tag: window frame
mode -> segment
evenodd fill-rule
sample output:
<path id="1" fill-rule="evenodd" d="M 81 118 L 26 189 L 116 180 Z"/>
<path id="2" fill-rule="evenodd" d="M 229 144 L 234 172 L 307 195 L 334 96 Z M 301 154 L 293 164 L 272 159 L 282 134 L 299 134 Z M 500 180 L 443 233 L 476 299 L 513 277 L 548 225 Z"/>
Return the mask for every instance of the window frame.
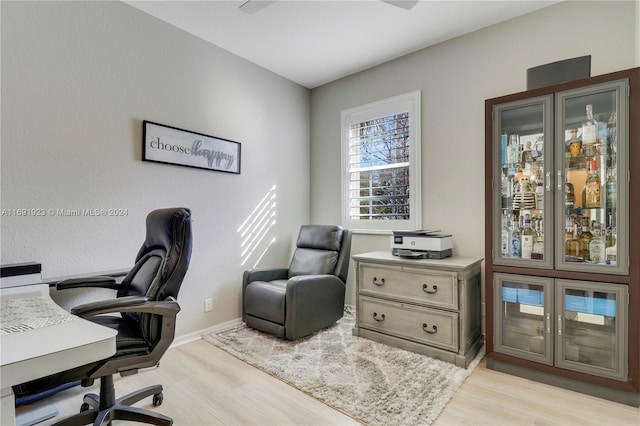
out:
<path id="1" fill-rule="evenodd" d="M 342 222 L 343 226 L 355 232 L 377 234 L 390 234 L 395 230 L 414 230 L 421 229 L 422 221 L 421 212 L 422 208 L 421 199 L 421 102 L 421 90 L 411 92 L 367 104 L 346 109 L 341 112 L 341 197 L 342 203 L 341 208 Z M 409 113 L 409 184 L 410 192 L 409 201 L 410 207 L 408 220 L 393 219 L 389 220 L 351 220 L 349 212 L 350 208 L 350 161 L 349 130 L 351 125 L 371 120 L 398 114 Z"/>

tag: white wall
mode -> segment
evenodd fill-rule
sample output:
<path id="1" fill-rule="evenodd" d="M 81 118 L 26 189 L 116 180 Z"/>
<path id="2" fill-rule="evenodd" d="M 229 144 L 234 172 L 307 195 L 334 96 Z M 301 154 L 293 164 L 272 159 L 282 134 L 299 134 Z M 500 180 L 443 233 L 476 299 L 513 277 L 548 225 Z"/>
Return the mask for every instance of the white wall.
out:
<path id="1" fill-rule="evenodd" d="M 275 186 L 277 216 L 266 241 L 276 238 L 262 264 L 286 266 L 300 225 L 309 222 L 309 91 L 289 81 L 120 2 L 2 2 L 1 209 L 42 209 L 123 208 L 129 213 L 122 217 L 65 217 L 48 214 L 44 217 L 2 215 L 1 263 L 41 261 L 45 278 L 131 267 L 144 235 L 144 220 L 149 210 L 180 205 L 192 208 L 194 240 L 192 261 L 179 298 L 183 310 L 178 317 L 178 336 L 240 317 L 241 272 L 256 261 L 264 242 L 245 264 L 238 229 L 263 197 Z M 141 161 L 143 119 L 242 142 L 242 175 L 237 175 Z M 213 312 L 204 314 L 204 297 L 213 297 Z"/>
<path id="2" fill-rule="evenodd" d="M 311 210 L 313 223 L 340 222 L 340 110 L 418 89 L 422 90 L 422 175 L 423 229 L 440 229 L 454 236 L 454 254 L 484 257 L 484 99 L 526 90 L 526 70 L 531 67 L 578 56 L 592 55 L 592 76 L 637 66 L 636 53 L 640 47 L 636 25 L 636 2 L 585 2 L 571 1 L 558 4 L 420 51 L 312 90 L 311 103 Z M 361 253 L 373 250 L 389 250 L 389 236 L 355 235 L 352 253 Z M 351 273 L 347 299 L 351 304 L 354 300 L 353 275 Z"/>

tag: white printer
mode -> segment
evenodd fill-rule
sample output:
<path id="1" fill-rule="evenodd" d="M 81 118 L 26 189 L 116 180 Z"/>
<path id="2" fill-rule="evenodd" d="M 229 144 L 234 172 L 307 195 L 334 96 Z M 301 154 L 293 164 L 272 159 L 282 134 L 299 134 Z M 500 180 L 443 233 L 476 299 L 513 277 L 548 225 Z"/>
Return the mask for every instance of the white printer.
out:
<path id="1" fill-rule="evenodd" d="M 391 241 L 392 254 L 396 256 L 414 258 L 419 258 L 440 259 L 452 256 L 453 241 L 451 235 L 438 234 L 439 230 L 433 231 L 419 230 L 413 231 L 393 231 L 393 235 Z"/>

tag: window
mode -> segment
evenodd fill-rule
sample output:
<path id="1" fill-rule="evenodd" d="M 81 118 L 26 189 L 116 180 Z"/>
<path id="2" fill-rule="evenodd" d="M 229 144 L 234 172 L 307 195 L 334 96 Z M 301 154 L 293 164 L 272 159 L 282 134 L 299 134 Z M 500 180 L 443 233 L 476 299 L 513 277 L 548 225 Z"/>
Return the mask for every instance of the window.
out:
<path id="1" fill-rule="evenodd" d="M 419 229 L 421 225 L 420 180 L 420 90 L 406 94 L 343 111 L 341 115 L 342 137 L 342 204 L 343 224 L 350 229 L 378 232 L 405 229 L 403 230 Z"/>

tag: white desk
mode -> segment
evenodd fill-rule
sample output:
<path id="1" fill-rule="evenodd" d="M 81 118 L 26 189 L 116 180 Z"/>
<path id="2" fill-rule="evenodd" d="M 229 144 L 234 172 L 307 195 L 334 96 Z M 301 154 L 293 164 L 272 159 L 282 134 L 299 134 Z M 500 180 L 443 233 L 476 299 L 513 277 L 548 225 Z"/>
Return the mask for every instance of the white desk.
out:
<path id="1" fill-rule="evenodd" d="M 0 311 L 0 369 L 1 405 L 0 424 L 5 425 L 15 424 L 15 401 L 12 386 L 109 357 L 116 352 L 116 331 L 69 314 L 50 299 L 48 284 L 3 289 L 0 293 L 2 304 Z"/>

